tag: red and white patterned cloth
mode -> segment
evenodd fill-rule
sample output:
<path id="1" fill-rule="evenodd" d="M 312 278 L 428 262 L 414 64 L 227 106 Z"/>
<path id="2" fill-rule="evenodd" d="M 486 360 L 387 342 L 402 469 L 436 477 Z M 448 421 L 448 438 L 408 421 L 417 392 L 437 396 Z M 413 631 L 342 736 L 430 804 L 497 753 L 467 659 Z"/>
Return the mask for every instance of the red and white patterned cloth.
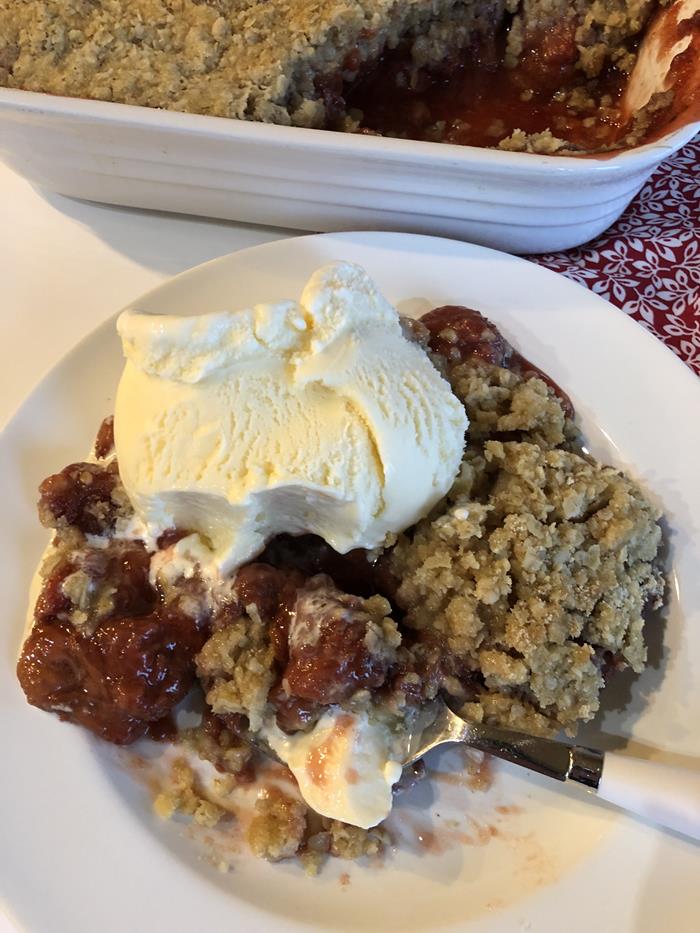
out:
<path id="1" fill-rule="evenodd" d="M 572 250 L 535 257 L 535 261 L 586 286 L 633 317 L 670 347 L 674 352 L 700 376 L 700 135 L 655 172 L 618 221 L 596 240 Z"/>

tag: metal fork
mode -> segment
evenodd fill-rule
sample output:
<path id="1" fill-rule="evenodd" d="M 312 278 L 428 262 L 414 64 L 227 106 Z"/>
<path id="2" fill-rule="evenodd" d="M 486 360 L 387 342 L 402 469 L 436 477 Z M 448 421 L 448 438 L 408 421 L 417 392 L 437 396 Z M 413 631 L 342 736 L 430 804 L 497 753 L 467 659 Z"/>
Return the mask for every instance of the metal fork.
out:
<path id="1" fill-rule="evenodd" d="M 700 760 L 691 768 L 676 768 L 653 761 L 607 752 L 462 719 L 447 706 L 442 699 L 437 699 L 422 713 L 407 740 L 402 762 L 404 767 L 416 762 L 431 750 L 450 743 L 460 743 L 559 781 L 573 781 L 584 786 L 597 797 L 659 825 L 700 841 Z M 249 733 L 244 738 L 266 756 L 281 761 L 262 736 Z"/>
<path id="2" fill-rule="evenodd" d="M 441 700 L 436 700 L 421 721 L 427 724 L 422 728 L 420 724 L 411 734 L 403 763 L 404 767 L 415 762 L 431 750 L 447 743 L 461 743 L 528 769 L 561 781 L 573 780 L 593 789 L 598 789 L 603 769 L 604 753 L 587 747 L 570 745 L 558 741 L 462 719 Z"/>
<path id="3" fill-rule="evenodd" d="M 431 750 L 448 743 L 461 743 L 559 781 L 571 780 L 583 785 L 597 797 L 660 825 L 700 841 L 700 761 L 695 762 L 693 768 L 678 768 L 639 758 L 593 749 L 462 719 L 441 700 L 436 700 L 430 710 L 411 734 L 403 762 L 404 767 L 418 760 Z"/>

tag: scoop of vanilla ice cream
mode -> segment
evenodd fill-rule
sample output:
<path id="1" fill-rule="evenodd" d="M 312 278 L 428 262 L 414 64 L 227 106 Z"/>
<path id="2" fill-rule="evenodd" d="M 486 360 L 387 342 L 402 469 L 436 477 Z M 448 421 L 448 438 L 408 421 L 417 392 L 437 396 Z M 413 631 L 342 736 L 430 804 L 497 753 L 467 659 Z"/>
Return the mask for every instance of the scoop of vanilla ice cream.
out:
<path id="1" fill-rule="evenodd" d="M 421 517 L 449 490 L 460 464 L 467 421 L 463 408 L 421 348 L 403 336 L 398 314 L 361 267 L 340 262 L 319 269 L 305 286 L 300 302 L 288 301 L 241 310 L 181 317 L 126 310 L 117 321 L 126 359 L 115 406 L 115 442 L 122 480 L 138 516 L 153 536 L 172 526 L 199 532 L 210 544 L 220 573 L 228 573 L 260 552 L 270 538 L 279 533 L 316 533 L 342 554 L 355 547 L 374 548 Z"/>
<path id="2" fill-rule="evenodd" d="M 301 795 L 310 807 L 321 815 L 366 829 L 375 826 L 387 816 L 392 806 L 392 787 L 399 780 L 402 770 L 399 742 L 384 725 L 370 722 L 366 713 L 352 713 L 336 708 L 327 711 L 310 732 L 286 735 L 272 721 L 262 728 L 261 734 L 282 761 L 286 763 L 296 778 Z"/>

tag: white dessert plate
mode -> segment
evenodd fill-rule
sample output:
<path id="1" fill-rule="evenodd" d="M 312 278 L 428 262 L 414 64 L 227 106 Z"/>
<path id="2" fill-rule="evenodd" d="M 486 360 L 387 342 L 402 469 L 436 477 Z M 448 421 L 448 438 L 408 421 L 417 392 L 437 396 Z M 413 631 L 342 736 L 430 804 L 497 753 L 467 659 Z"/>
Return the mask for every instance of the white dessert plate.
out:
<path id="1" fill-rule="evenodd" d="M 443 773 L 400 798 L 393 817 L 394 832 L 404 840 L 379 866 L 334 862 L 310 879 L 296 863 L 268 864 L 232 850 L 232 870 L 219 872 L 201 838 L 193 839 L 185 822 L 160 822 L 152 812 L 150 795 L 124 764 L 128 756 L 27 705 L 13 673 L 24 622 L 28 584 L 47 538 L 35 515 L 36 486 L 44 476 L 85 454 L 102 417 L 111 411 L 121 363 L 119 342 L 111 322 L 92 333 L 47 375 L 9 423 L 0 441 L 3 526 L 0 555 L 3 607 L 0 715 L 3 770 L 0 820 L 3 830 L 0 882 L 3 906 L 21 929 L 65 933 L 228 930 L 289 932 L 305 929 L 356 931 L 477 930 L 481 933 L 521 931 L 646 933 L 666 929 L 679 933 L 697 929 L 699 846 L 589 800 L 583 791 L 558 787 L 505 765 L 496 768 L 491 788 L 471 791 L 444 776 L 461 762 L 455 751 L 431 759 L 430 767 Z M 448 240 L 399 234 L 359 233 L 305 237 L 268 244 L 218 259 L 176 278 L 134 303 L 141 309 L 184 313 L 203 312 L 296 296 L 309 272 L 330 259 L 361 262 L 404 313 L 418 313 L 445 302 L 473 305 L 494 319 L 518 348 L 569 391 L 595 454 L 627 467 L 663 506 L 668 530 L 669 604 L 664 616 L 648 623 L 651 665 L 638 679 L 621 675 L 606 696 L 604 712 L 584 736 L 609 746 L 626 742 L 638 753 L 656 752 L 668 761 L 698 767 L 700 749 L 700 490 L 696 474 L 700 455 L 700 383 L 662 344 L 616 309 L 566 279 L 511 256 Z"/>

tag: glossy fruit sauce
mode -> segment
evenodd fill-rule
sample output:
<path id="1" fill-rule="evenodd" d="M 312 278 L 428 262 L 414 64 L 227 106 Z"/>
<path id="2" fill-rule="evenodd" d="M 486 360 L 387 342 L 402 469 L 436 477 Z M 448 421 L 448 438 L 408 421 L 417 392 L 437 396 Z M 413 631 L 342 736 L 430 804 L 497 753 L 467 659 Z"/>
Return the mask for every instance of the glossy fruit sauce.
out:
<path id="1" fill-rule="evenodd" d="M 569 149 L 588 151 L 611 146 L 623 135 L 625 128 L 619 106 L 627 77 L 611 67 L 594 80 L 588 80 L 576 67 L 578 55 L 571 21 L 528 42 L 515 69 L 504 66 L 504 37 L 475 49 L 464 50 L 459 60 L 447 62 L 439 71 L 424 71 L 411 78 L 411 61 L 405 50 L 398 49 L 383 56 L 375 68 L 343 91 L 348 113 L 361 112 L 359 132 L 492 148 L 516 130 L 531 134 L 550 130 L 553 136 L 567 141 Z"/>

